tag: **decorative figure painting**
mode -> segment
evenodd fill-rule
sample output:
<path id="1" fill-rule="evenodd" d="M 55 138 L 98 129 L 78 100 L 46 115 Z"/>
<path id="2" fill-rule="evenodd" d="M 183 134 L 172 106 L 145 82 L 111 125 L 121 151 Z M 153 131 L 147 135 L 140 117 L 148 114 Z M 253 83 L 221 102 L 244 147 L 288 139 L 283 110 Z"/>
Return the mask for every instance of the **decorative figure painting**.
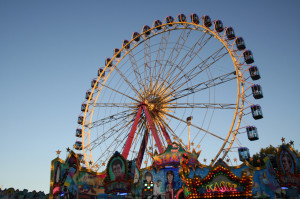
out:
<path id="1" fill-rule="evenodd" d="M 123 180 L 124 178 L 125 168 L 124 163 L 121 158 L 117 157 L 116 157 L 111 161 L 111 165 L 110 169 L 112 172 L 110 173 L 110 177 L 112 181 L 117 180 Z"/>

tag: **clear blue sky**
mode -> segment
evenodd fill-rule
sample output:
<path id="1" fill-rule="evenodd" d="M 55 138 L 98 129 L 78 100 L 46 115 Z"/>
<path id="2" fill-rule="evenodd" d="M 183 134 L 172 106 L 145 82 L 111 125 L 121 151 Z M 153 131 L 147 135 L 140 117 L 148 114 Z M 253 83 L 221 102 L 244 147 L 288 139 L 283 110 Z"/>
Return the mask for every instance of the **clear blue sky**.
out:
<path id="1" fill-rule="evenodd" d="M 213 19 L 221 19 L 225 25 L 234 27 L 237 34 L 246 40 L 247 47 L 253 51 L 255 59 L 255 63 L 259 66 L 262 77 L 260 81 L 265 97 L 259 102 L 263 109 L 264 119 L 255 123 L 259 128 L 260 140 L 255 142 L 255 146 L 249 146 L 252 154 L 258 151 L 260 147 L 265 147 L 271 144 L 276 146 L 280 144 L 281 137 L 285 137 L 287 141 L 295 140 L 295 148 L 299 149 L 299 138 L 300 110 L 299 101 L 300 95 L 299 64 L 300 0 L 282 1 L 273 0 L 257 1 L 204 1 L 200 0 L 186 1 L 153 1 L 88 1 L 68 0 L 64 1 L 16 0 L 0 0 L 0 93 L 1 110 L 0 121 L 1 128 L 0 151 L 1 162 L 0 167 L 0 184 L 4 188 L 13 187 L 21 189 L 38 190 L 49 192 L 50 168 L 50 161 L 56 157 L 56 149 L 63 151 L 60 157 L 64 159 L 66 155 L 65 148 L 72 146 L 75 140 L 74 132 L 77 126 L 76 122 L 85 93 L 90 86 L 90 80 L 96 76 L 97 68 L 103 66 L 105 58 L 111 56 L 114 48 L 120 47 L 123 39 L 129 39 L 133 31 L 140 31 L 143 25 L 151 25 L 156 18 L 162 20 L 169 15 L 175 16 L 179 13 L 189 14 L 194 12 L 200 15 L 207 14 Z"/>

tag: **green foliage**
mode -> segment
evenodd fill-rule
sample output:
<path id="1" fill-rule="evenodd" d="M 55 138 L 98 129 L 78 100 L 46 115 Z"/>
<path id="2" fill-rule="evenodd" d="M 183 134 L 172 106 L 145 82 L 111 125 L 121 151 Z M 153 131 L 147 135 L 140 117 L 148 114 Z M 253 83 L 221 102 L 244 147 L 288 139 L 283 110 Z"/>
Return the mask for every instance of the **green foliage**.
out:
<path id="1" fill-rule="evenodd" d="M 253 155 L 251 161 L 249 161 L 250 164 L 255 167 L 260 167 L 265 165 L 264 160 L 263 160 L 267 155 L 268 154 L 275 155 L 276 157 L 277 153 L 277 148 L 278 148 L 281 146 L 275 147 L 271 145 L 265 148 L 261 148 L 259 152 Z M 293 147 L 293 141 L 288 142 L 290 143 L 284 144 L 289 147 Z M 296 149 L 294 149 L 295 153 L 299 154 L 299 151 Z"/>

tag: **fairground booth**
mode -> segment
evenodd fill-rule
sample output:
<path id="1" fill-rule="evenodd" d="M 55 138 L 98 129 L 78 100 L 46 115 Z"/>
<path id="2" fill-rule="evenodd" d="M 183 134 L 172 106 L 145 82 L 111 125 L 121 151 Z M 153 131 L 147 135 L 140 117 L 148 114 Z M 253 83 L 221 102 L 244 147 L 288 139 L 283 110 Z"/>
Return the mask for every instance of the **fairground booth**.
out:
<path id="1" fill-rule="evenodd" d="M 265 158 L 265 167 L 254 167 L 250 165 L 247 160 L 241 165 L 233 167 L 229 167 L 224 161 L 220 160 L 215 163 L 212 167 L 201 164 L 197 159 L 199 155 L 195 150 L 191 153 L 184 150 L 181 145 L 174 142 L 166 148 L 164 152 L 160 154 L 156 153 L 152 154 L 153 164 L 147 168 L 139 169 L 135 160 L 126 160 L 121 154 L 117 152 L 112 156 L 107 165 L 106 171 L 102 173 L 97 173 L 80 166 L 79 161 L 79 157 L 72 151 L 70 151 L 68 158 L 64 161 L 59 158 L 54 159 L 51 164 L 51 175 L 50 198 L 275 198 L 298 197 L 300 185 L 299 162 L 299 157 L 294 153 L 293 149 L 283 145 L 280 148 L 277 156 L 270 156 Z"/>

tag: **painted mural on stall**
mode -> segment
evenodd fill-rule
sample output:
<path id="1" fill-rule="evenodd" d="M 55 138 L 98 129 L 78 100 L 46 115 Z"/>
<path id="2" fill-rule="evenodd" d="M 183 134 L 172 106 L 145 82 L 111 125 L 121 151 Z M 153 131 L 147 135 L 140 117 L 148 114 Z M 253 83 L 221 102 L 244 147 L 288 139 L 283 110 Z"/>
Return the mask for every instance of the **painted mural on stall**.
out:
<path id="1" fill-rule="evenodd" d="M 252 194 L 253 198 L 258 198 L 262 197 L 269 198 L 275 198 L 275 194 L 277 191 L 279 195 L 281 191 L 281 188 L 275 175 L 274 174 L 274 170 L 271 166 L 270 168 L 270 163 L 268 158 L 265 158 L 266 162 L 264 167 L 254 167 L 247 163 L 242 164 L 239 168 L 234 168 L 234 167 L 231 169 L 234 174 L 238 176 L 241 176 L 243 172 L 244 173 L 249 176 L 253 176 L 252 187 Z"/>
<path id="2" fill-rule="evenodd" d="M 174 198 L 183 187 L 183 182 L 181 178 L 179 170 L 181 169 L 181 160 L 183 156 L 188 157 L 186 164 L 193 172 L 203 167 L 197 160 L 200 154 L 200 152 L 193 151 L 192 153 L 186 151 L 181 145 L 174 142 L 168 146 L 162 154 L 158 154 L 156 150 L 154 154 L 150 154 L 153 160 L 153 164 L 149 167 L 141 171 L 141 181 L 136 186 L 133 190 L 135 196 L 139 196 L 143 198 L 153 197 L 156 198 Z"/>
<path id="3" fill-rule="evenodd" d="M 61 196 L 66 195 L 69 197 L 77 198 L 78 196 L 78 188 L 76 182 L 72 179 L 75 179 L 79 173 L 78 171 L 79 167 L 79 163 L 76 158 L 74 154 L 70 154 L 65 165 L 63 161 L 57 158 L 57 161 L 56 161 L 52 163 L 54 167 L 54 173 L 52 180 L 51 178 L 53 185 L 53 193 L 56 197 L 60 197 Z"/>
<path id="4" fill-rule="evenodd" d="M 202 151 L 196 152 L 194 149 L 192 153 L 186 151 L 181 145 L 176 143 L 177 142 L 173 142 L 171 145 L 170 143 L 164 152 L 165 153 L 159 154 L 156 150 L 154 154 L 150 154 L 151 158 L 152 156 L 153 162 L 152 167 L 153 167 L 157 170 L 166 166 L 172 166 L 176 168 L 180 167 L 180 161 L 183 154 L 185 154 L 188 156 L 188 160 L 187 165 L 195 170 L 197 166 L 201 166 L 198 161 L 198 158 L 201 152 Z"/>
<path id="5" fill-rule="evenodd" d="M 104 192 L 103 183 L 104 176 L 100 174 L 96 174 L 96 173 L 85 169 L 80 166 L 77 155 L 71 151 L 66 161 L 65 162 L 59 158 L 54 159 L 51 164 L 51 169 L 52 169 L 51 173 L 50 192 L 50 198 L 90 198 L 90 196 L 96 196 Z"/>
<path id="6" fill-rule="evenodd" d="M 133 180 L 131 175 L 129 174 L 128 170 L 132 171 L 131 170 L 131 168 L 128 168 L 128 164 L 126 159 L 118 152 L 115 152 L 113 156 L 110 159 L 107 165 L 106 174 L 107 174 L 104 180 L 104 186 L 106 195 L 107 194 L 127 193 L 131 193 L 131 184 Z"/>
<path id="7" fill-rule="evenodd" d="M 282 145 L 279 149 L 278 154 L 279 154 L 276 158 L 277 168 L 277 174 L 279 181 L 281 187 L 285 187 L 289 189 L 286 190 L 286 195 L 291 197 L 295 197 L 299 195 L 300 185 L 300 165 L 299 163 L 300 159 L 298 155 L 294 152 L 293 148 L 290 147 L 286 145 Z"/>
<path id="8" fill-rule="evenodd" d="M 157 172 L 153 169 L 143 171 L 142 174 L 142 182 L 138 184 L 138 185 L 135 189 L 135 195 L 142 196 L 144 197 L 142 198 L 152 197 L 150 196 L 160 197 L 164 196 L 167 198 L 171 198 L 171 195 L 175 196 L 175 195 L 182 185 L 182 182 L 178 174 L 178 168 L 168 168 L 166 169 L 161 169 Z M 147 188 L 150 187 L 149 189 Z"/>
<path id="9" fill-rule="evenodd" d="M 153 159 L 153 164 L 149 167 L 140 170 L 137 166 L 136 160 L 126 160 L 120 153 L 116 152 L 111 158 L 107 164 L 107 169 L 102 173 L 96 173 L 81 167 L 78 160 L 78 156 L 74 152 L 70 151 L 68 158 L 64 161 L 59 158 L 53 160 L 51 166 L 51 179 L 50 198 L 103 198 L 114 197 L 119 194 L 123 194 L 124 198 L 134 198 L 138 197 L 143 198 L 192 198 L 192 196 L 211 194 L 224 194 L 230 196 L 231 192 L 247 195 L 251 194 L 253 198 L 272 198 L 298 196 L 300 187 L 299 158 L 295 152 L 289 147 L 282 145 L 278 150 L 278 154 L 273 156 L 269 155 L 264 160 L 265 163 L 263 167 L 253 167 L 246 161 L 241 165 L 232 167 L 220 160 L 212 167 L 201 164 L 198 160 L 200 152 L 188 152 L 184 150 L 180 144 L 172 143 L 166 149 L 164 153 L 158 154 L 157 152 L 150 154 Z"/>

